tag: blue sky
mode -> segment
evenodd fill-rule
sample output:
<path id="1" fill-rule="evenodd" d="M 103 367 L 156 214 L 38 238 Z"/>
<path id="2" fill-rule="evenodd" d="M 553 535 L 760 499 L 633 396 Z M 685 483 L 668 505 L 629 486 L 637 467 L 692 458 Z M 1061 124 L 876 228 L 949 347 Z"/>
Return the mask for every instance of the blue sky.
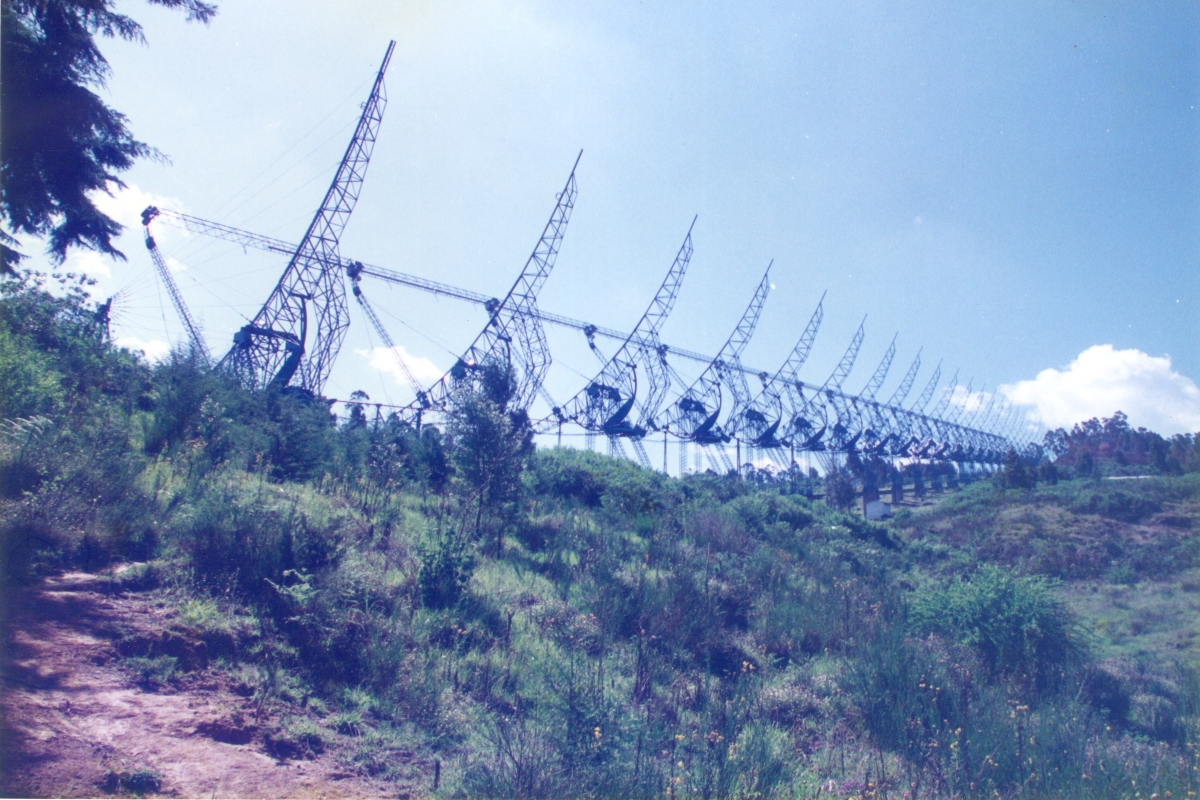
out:
<path id="1" fill-rule="evenodd" d="M 897 331 L 897 356 L 885 397 L 922 346 L 921 385 L 938 359 L 976 388 L 1006 385 L 1055 425 L 1125 407 L 1133 422 L 1166 431 L 1200 429 L 1200 232 L 1200 8 L 1191 3 L 725 3 L 225 3 L 211 26 L 185 25 L 179 15 L 131 2 L 123 7 L 146 25 L 148 47 L 116 42 L 104 46 L 114 70 L 107 95 L 139 137 L 168 153 L 170 165 L 143 163 L 124 176 L 136 190 L 112 206 L 127 213 L 149 196 L 201 216 L 294 240 L 301 235 L 328 183 L 389 38 L 399 42 L 388 77 L 389 105 L 361 199 L 343 239 L 342 254 L 494 294 L 504 293 L 531 250 L 579 148 L 579 198 L 559 263 L 541 297 L 542 308 L 624 330 L 634 323 L 658 285 L 695 213 L 695 257 L 664 340 L 714 353 L 729 333 L 770 258 L 775 286 L 745 361 L 772 370 L 783 360 L 825 289 L 827 314 L 805 377 L 823 382 L 865 313 L 868 338 L 847 387 L 860 389 Z M 216 353 L 261 303 L 283 262 L 164 232 L 160 238 Z M 382 286 L 372 290 L 398 343 L 443 369 L 483 325 L 482 311 Z M 123 241 L 129 263 L 72 262 L 102 276 L 101 292 L 122 288 L 117 333 L 146 342 L 179 339 L 172 313 L 158 310 L 158 292 L 135 224 Z M 360 387 L 377 399 L 406 400 L 405 389 L 369 366 L 372 342 L 358 319 L 329 390 L 340 397 Z M 552 392 L 569 395 L 597 365 L 577 338 L 557 333 Z M 1106 394 L 1095 387 L 1120 380 L 1127 391 Z"/>

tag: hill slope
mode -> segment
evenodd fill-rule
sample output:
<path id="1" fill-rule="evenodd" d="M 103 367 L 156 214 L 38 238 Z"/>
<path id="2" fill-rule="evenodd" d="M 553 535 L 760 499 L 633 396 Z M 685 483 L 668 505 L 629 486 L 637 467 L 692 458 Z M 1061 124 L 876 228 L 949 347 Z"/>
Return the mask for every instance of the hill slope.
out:
<path id="1" fill-rule="evenodd" d="M 619 796 L 958 795 L 1186 796 L 1197 789 L 1197 691 L 1194 626 L 1199 488 L 1196 475 L 1123 482 L 1076 480 L 1037 490 L 1003 490 L 978 482 L 880 526 L 773 486 L 709 474 L 677 480 L 596 454 L 570 450 L 533 451 L 521 422 L 486 394 L 463 397 L 443 429 L 409 427 L 364 405 L 335 420 L 325 405 L 279 394 L 247 394 L 180 354 L 153 369 L 96 337 L 81 293 L 55 299 L 28 282 L 7 285 L 0 316 L 0 418 L 7 422 L 0 462 L 0 519 L 7 596 L 68 570 L 123 570 L 118 587 L 176 620 L 163 630 L 193 647 L 116 653 L 128 686 L 184 693 L 201 681 L 243 689 L 275 722 L 259 726 L 247 746 L 295 763 L 322 749 L 355 779 L 457 796 Z M 201 641 L 209 664 L 193 657 Z"/>

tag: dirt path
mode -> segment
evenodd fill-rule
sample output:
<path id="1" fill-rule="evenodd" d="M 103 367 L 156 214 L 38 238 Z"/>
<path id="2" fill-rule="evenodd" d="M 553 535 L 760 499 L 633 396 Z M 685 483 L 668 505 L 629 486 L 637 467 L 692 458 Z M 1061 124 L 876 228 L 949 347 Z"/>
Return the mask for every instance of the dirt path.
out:
<path id="1" fill-rule="evenodd" d="M 141 785 L 142 794 L 181 797 L 358 797 L 397 796 L 397 786 L 359 777 L 338 764 L 330 752 L 310 759 L 280 760 L 266 754 L 257 726 L 245 721 L 253 715 L 248 699 L 235 693 L 224 677 L 208 669 L 190 673 L 180 687 L 141 690 L 115 665 L 114 635 L 130 627 L 162 630 L 162 614 L 139 595 L 109 596 L 96 576 L 71 572 L 29 588 L 6 590 L 3 597 L 5 620 L 0 736 L 0 792 L 9 797 L 77 797 L 130 792 L 112 784 L 114 775 L 130 776 L 144 769 L 161 780 L 157 790 Z"/>

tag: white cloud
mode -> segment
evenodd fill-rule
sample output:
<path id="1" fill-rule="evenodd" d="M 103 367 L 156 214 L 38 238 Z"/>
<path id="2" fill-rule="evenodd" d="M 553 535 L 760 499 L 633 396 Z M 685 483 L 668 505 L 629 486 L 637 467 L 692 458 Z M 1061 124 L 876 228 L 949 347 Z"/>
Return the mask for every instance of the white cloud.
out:
<path id="1" fill-rule="evenodd" d="M 395 345 L 393 350 L 383 347 L 375 347 L 371 351 L 361 350 L 355 352 L 369 359 L 369 367 L 390 374 L 398 385 L 409 388 L 410 384 L 403 372 L 397 359 L 403 360 L 418 382 L 427 385 L 441 378 L 445 371 L 428 358 L 409 354 L 402 345 Z"/>
<path id="2" fill-rule="evenodd" d="M 1117 350 L 1111 345 L 1096 345 L 1084 351 L 1062 371 L 1053 368 L 1044 370 L 1035 378 L 1000 387 L 1001 391 L 1015 403 L 1033 406 L 1035 415 L 1049 428 L 1066 427 L 1094 417 L 1111 417 L 1117 410 L 1126 413 L 1131 425 L 1144 427 L 1165 435 L 1200 431 L 1200 390 L 1193 380 L 1173 370 L 1169 356 L 1155 357 L 1135 349 Z"/>
<path id="3" fill-rule="evenodd" d="M 98 209 L 123 225 L 134 227 L 141 227 L 141 214 L 144 209 L 152 205 L 178 211 L 185 211 L 182 200 L 146 191 L 134 184 L 127 184 L 125 188 L 117 190 L 112 196 L 100 191 L 94 192 L 89 196 Z"/>
<path id="4" fill-rule="evenodd" d="M 126 227 L 120 247 L 131 258 L 129 237 L 135 237 L 140 246 L 142 235 L 142 211 L 151 205 L 184 213 L 187 209 L 180 199 L 147 191 L 134 184 L 127 184 L 125 188 L 115 191 L 112 196 L 102 191 L 93 192 L 89 196 L 99 210 Z M 169 247 L 191 237 L 190 232 L 171 225 L 152 223 L 152 231 L 159 247 Z M 172 271 L 178 271 L 173 264 Z"/>
<path id="5" fill-rule="evenodd" d="M 141 351 L 150 362 L 162 361 L 170 352 L 170 346 L 167 342 L 160 340 L 145 340 L 132 336 L 123 336 L 113 341 L 119 347 L 135 351 Z"/>
<path id="6" fill-rule="evenodd" d="M 81 273 L 93 278 L 106 278 L 111 277 L 110 258 L 94 251 L 89 250 L 73 249 L 63 265 L 63 271 Z"/>

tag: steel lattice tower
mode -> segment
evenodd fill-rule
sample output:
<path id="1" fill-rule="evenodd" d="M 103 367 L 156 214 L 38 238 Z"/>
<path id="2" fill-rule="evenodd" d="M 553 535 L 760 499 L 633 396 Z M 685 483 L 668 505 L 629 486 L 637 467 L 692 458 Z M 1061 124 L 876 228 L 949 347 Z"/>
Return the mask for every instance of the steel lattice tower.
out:
<path id="1" fill-rule="evenodd" d="M 568 421 L 575 422 L 589 431 L 638 439 L 644 437 L 670 387 L 670 377 L 665 362 L 666 349 L 659 340 L 660 329 L 673 307 L 693 252 L 691 226 L 667 275 L 643 316 L 618 350 L 608 358 L 598 374 L 578 393 L 557 410 L 556 416 L 546 421 L 550 423 Z M 640 397 L 637 370 L 640 365 L 646 378 Z M 630 420 L 636 404 L 639 413 L 636 423 Z"/>
<path id="2" fill-rule="evenodd" d="M 794 394 L 799 388 L 799 373 L 810 353 L 824 316 L 823 303 L 825 295 L 823 294 L 800 338 L 786 360 L 773 376 L 759 375 L 764 384 L 761 391 L 748 408 L 727 423 L 732 434 L 747 441 L 754 446 L 770 450 L 789 446 L 792 442 L 776 438 L 785 416 L 785 397 L 795 408 Z"/>
<path id="3" fill-rule="evenodd" d="M 703 444 L 721 444 L 732 439 L 717 423 L 723 407 L 722 385 L 726 387 L 733 396 L 735 407 L 743 407 L 750 402 L 739 357 L 753 335 L 770 287 L 770 264 L 750 302 L 730 337 L 702 374 L 662 416 L 659 427 L 668 428 L 679 438 Z"/>
<path id="4" fill-rule="evenodd" d="M 338 247 L 338 242 L 357 201 L 386 106 L 384 77 L 396 43 L 390 42 L 351 141 L 321 205 L 279 281 L 256 317 L 234 335 L 234 345 L 217 367 L 235 375 L 243 384 L 251 388 L 286 387 L 299 375 L 298 387 L 314 395 L 322 391 L 350 323 Z M 310 345 L 309 326 L 316 328 Z"/>
<path id="5" fill-rule="evenodd" d="M 444 410 L 449 407 L 452 396 L 457 390 L 481 386 L 511 412 L 525 412 L 540 389 L 551 360 L 535 298 L 554 267 L 577 195 L 575 172 L 582 155 L 580 151 L 543 233 L 519 276 L 503 300 L 487 302 L 489 321 L 470 347 L 456 363 L 425 395 L 429 407 Z"/>

